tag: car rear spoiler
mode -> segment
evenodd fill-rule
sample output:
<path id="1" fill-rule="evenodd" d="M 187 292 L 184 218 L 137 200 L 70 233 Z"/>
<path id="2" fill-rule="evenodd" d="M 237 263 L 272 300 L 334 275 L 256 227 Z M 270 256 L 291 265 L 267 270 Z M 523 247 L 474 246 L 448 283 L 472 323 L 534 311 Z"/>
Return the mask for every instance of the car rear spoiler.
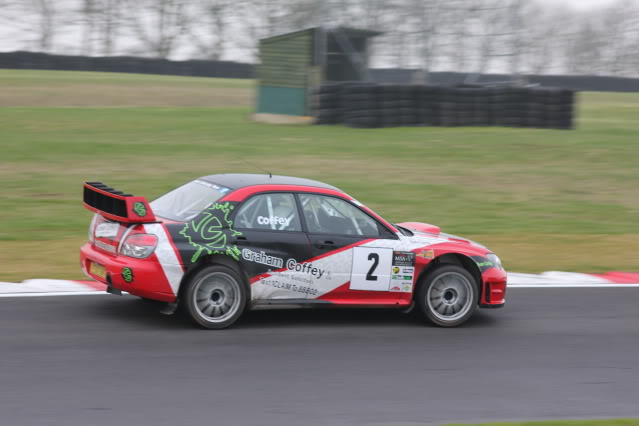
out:
<path id="1" fill-rule="evenodd" d="M 108 219 L 119 222 L 130 223 L 148 223 L 157 221 L 147 201 L 144 197 L 135 196 L 116 190 L 101 182 L 84 182 L 83 204 L 85 208 L 101 215 Z"/>

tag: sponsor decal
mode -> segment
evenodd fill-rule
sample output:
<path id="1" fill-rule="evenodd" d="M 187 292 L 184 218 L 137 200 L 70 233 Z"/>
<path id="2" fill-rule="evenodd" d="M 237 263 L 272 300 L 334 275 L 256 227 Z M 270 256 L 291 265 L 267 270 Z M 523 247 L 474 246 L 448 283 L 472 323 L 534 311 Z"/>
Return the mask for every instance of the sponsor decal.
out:
<path id="1" fill-rule="evenodd" d="M 413 277 L 412 275 L 392 275 L 391 278 L 393 280 L 411 280 L 412 282 Z"/>
<path id="2" fill-rule="evenodd" d="M 135 202 L 133 205 L 133 210 L 138 216 L 143 217 L 147 215 L 147 210 L 143 202 Z"/>
<path id="3" fill-rule="evenodd" d="M 273 288 L 286 290 L 304 294 L 313 295 L 317 295 L 318 291 L 317 289 L 304 285 L 299 285 L 279 279 L 281 278 L 280 277 L 270 277 L 259 282 L 262 284 Z"/>
<path id="4" fill-rule="evenodd" d="M 477 262 L 477 264 L 480 268 L 484 267 L 489 268 L 494 266 L 494 264 L 490 261 L 486 260 L 486 261 Z"/>
<path id="5" fill-rule="evenodd" d="M 218 185 L 208 182 L 200 180 L 195 180 L 194 182 L 201 185 L 214 189 L 222 193 L 228 192 L 229 188 L 222 187 Z"/>
<path id="6" fill-rule="evenodd" d="M 257 221 L 259 224 L 266 225 L 282 225 L 288 227 L 291 220 L 291 218 L 287 218 L 276 216 L 268 217 L 262 216 L 258 216 Z"/>
<path id="7" fill-rule="evenodd" d="M 411 267 L 415 265 L 415 253 L 411 252 L 403 252 L 393 251 L 393 266 L 407 266 Z"/>
<path id="8" fill-rule="evenodd" d="M 412 283 L 414 279 L 415 263 L 416 255 L 412 252 L 399 252 L 395 251 L 393 254 L 393 263 L 390 287 L 391 291 L 412 292 Z"/>
<path id="9" fill-rule="evenodd" d="M 418 256 L 425 259 L 434 259 L 435 255 L 434 254 L 434 250 L 430 249 L 431 250 L 424 250 L 420 251 L 417 255 Z"/>
<path id="10" fill-rule="evenodd" d="M 125 282 L 130 283 L 133 281 L 134 277 L 134 275 L 132 269 L 128 267 L 124 267 L 121 271 L 121 275 Z"/>
<path id="11" fill-rule="evenodd" d="M 239 261 L 241 253 L 237 246 L 229 244 L 229 238 L 243 234 L 233 229 L 233 222 L 228 218 L 234 208 L 229 202 L 225 203 L 215 203 L 194 219 L 186 223 L 184 227 L 179 234 L 185 237 L 190 245 L 198 250 L 193 254 L 191 260 L 194 264 L 203 253 L 210 254 L 225 254 Z"/>
<path id="12" fill-rule="evenodd" d="M 299 263 L 294 259 L 288 259 L 286 263 L 287 269 L 293 271 L 309 274 L 319 279 L 325 274 L 326 270 L 314 267 L 312 263 Z"/>
<path id="13" fill-rule="evenodd" d="M 246 248 L 242 250 L 242 258 L 246 260 L 265 265 L 273 267 L 277 269 L 282 268 L 284 263 L 283 259 L 273 256 L 267 255 L 264 251 L 256 252 Z"/>

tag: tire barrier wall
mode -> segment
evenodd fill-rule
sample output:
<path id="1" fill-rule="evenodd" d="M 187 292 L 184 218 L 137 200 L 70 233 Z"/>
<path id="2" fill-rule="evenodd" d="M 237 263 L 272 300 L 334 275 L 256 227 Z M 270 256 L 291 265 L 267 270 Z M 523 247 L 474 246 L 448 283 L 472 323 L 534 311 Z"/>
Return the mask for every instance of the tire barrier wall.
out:
<path id="1" fill-rule="evenodd" d="M 173 61 L 164 59 L 133 57 L 98 57 L 76 56 L 53 55 L 41 53 L 25 52 L 12 52 L 8 53 L 0 53 L 0 68 L 23 69 L 83 71 L 112 72 L 172 75 L 229 78 L 255 78 L 254 66 L 250 64 L 226 61 L 202 60 Z"/>
<path id="2" fill-rule="evenodd" d="M 321 85 L 314 91 L 312 106 L 317 124 L 344 124 L 351 127 L 364 128 L 410 126 L 495 126 L 574 129 L 575 102 L 575 92 L 569 89 L 505 87 L 501 88 L 467 88 L 415 85 L 369 84 L 354 82 Z"/>

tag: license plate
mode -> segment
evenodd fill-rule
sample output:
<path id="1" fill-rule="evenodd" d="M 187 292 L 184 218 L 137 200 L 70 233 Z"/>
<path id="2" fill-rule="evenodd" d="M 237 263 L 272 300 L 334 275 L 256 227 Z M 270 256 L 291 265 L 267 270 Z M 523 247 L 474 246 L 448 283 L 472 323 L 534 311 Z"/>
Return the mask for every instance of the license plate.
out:
<path id="1" fill-rule="evenodd" d="M 91 274 L 98 277 L 102 279 L 106 279 L 106 275 L 107 273 L 106 268 L 102 265 L 94 262 L 90 262 L 90 266 L 89 270 L 90 274 Z"/>

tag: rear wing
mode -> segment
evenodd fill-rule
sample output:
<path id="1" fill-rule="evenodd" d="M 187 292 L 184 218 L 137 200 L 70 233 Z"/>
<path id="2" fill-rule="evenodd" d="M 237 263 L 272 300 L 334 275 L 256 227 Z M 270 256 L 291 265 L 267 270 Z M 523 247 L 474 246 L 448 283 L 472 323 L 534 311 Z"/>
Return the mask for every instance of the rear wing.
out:
<path id="1" fill-rule="evenodd" d="M 130 223 L 143 223 L 156 222 L 156 219 L 147 201 L 144 197 L 135 196 L 116 190 L 101 182 L 85 182 L 84 186 L 83 203 L 85 208 L 101 215 L 108 219 L 119 222 Z"/>

